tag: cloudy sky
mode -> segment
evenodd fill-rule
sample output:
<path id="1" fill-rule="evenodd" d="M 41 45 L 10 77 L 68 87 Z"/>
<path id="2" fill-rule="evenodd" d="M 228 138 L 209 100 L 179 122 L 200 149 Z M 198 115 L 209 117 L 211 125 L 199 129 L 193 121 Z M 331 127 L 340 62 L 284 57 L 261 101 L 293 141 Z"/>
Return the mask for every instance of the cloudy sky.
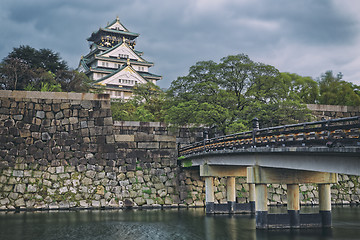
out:
<path id="1" fill-rule="evenodd" d="M 98 1 L 80 0 L 1 0 L 0 7 L 0 58 L 2 59 L 15 47 L 26 45 L 36 48 L 47 48 L 59 53 L 62 58 L 67 61 L 70 67 L 76 68 L 80 57 L 90 52 L 86 39 L 91 33 L 119 16 L 120 20 L 130 31 L 140 33 L 137 42 L 136 49 L 144 52 L 144 58 L 155 63 L 150 72 L 164 76 L 158 84 L 166 89 L 173 80 L 188 73 L 189 67 L 202 60 L 213 60 L 217 62 L 223 57 L 241 53 L 247 54 L 252 60 L 272 65 L 281 71 L 295 73 L 304 76 L 310 76 L 315 79 L 328 70 L 332 70 L 336 73 L 342 72 L 346 80 L 360 85 L 360 0 L 201 0 L 104 0 Z"/>

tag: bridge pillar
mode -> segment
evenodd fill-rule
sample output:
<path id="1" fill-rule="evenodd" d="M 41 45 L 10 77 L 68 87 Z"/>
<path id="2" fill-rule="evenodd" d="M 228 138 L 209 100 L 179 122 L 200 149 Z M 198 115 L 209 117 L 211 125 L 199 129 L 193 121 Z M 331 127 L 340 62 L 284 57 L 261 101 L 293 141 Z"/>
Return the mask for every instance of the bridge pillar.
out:
<path id="1" fill-rule="evenodd" d="M 235 209 L 236 199 L 235 179 L 235 177 L 227 177 L 227 181 L 226 185 L 227 189 L 227 197 L 229 212 L 232 213 L 233 213 Z"/>
<path id="2" fill-rule="evenodd" d="M 214 213 L 214 192 L 213 177 L 205 177 L 205 182 L 206 206 L 206 213 Z"/>
<path id="3" fill-rule="evenodd" d="M 256 198 L 255 203 L 256 214 L 255 212 L 256 224 L 256 228 L 263 229 L 267 228 L 268 226 L 267 220 L 268 218 L 267 194 L 267 185 L 265 184 L 255 184 L 255 194 Z"/>
<path id="4" fill-rule="evenodd" d="M 331 202 L 330 183 L 337 183 L 337 174 L 333 173 L 319 172 L 315 172 L 302 170 L 280 169 L 255 166 L 247 168 L 247 182 L 255 184 L 256 200 L 256 228 L 283 228 L 314 227 L 331 227 Z M 287 184 L 288 188 L 288 214 L 268 214 L 267 207 L 266 185 L 271 183 Z M 312 214 L 300 214 L 299 199 L 299 183 L 315 183 L 319 184 L 319 193 L 320 213 Z"/>
<path id="5" fill-rule="evenodd" d="M 331 195 L 330 184 L 318 184 L 319 192 L 319 212 L 321 216 L 322 223 L 322 227 L 331 227 L 332 222 L 331 219 Z"/>
<path id="6" fill-rule="evenodd" d="M 255 191 L 255 184 L 250 183 L 248 184 L 249 186 L 249 200 L 251 213 L 255 213 L 255 197 L 256 199 L 255 194 L 256 196 Z"/>
<path id="7" fill-rule="evenodd" d="M 234 213 L 248 213 L 252 210 L 249 203 L 236 203 L 236 196 L 235 177 L 243 177 L 247 176 L 247 167 L 241 166 L 231 166 L 213 165 L 209 165 L 205 164 L 200 166 L 200 176 L 205 178 L 206 196 L 206 213 L 219 213 L 223 214 Z M 226 177 L 227 181 L 226 185 L 227 193 L 227 203 L 220 203 L 214 204 L 214 196 L 213 177 Z"/>
<path id="8" fill-rule="evenodd" d="M 300 212 L 299 193 L 299 185 L 297 184 L 287 184 L 287 206 L 289 217 L 290 223 L 290 227 L 293 228 L 300 228 Z"/>

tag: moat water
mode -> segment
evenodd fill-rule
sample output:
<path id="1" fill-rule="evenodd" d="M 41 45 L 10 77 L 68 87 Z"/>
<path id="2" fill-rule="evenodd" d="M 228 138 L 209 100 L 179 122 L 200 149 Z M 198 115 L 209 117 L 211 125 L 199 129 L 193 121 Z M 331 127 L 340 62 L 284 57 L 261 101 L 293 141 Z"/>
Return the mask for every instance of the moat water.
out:
<path id="1" fill-rule="evenodd" d="M 255 230 L 255 218 L 248 215 L 224 215 L 206 216 L 203 209 L 134 210 L 110 210 L 33 212 L 0 212 L 0 240 L 32 239 L 41 240 L 65 239 L 88 240 L 92 239 L 107 240 L 129 239 L 133 240 L 158 239 L 207 239 L 211 240 L 226 239 L 243 239 L 260 240 L 271 239 L 275 240 L 292 239 L 305 239 L 309 240 L 316 239 L 322 240 L 333 239 L 360 239 L 360 206 L 333 207 L 333 227 L 327 230 L 319 229 L 306 229 L 293 231 L 289 230 Z M 287 208 L 271 208 L 269 212 L 284 212 Z M 302 208 L 302 212 L 316 212 L 318 208 Z"/>

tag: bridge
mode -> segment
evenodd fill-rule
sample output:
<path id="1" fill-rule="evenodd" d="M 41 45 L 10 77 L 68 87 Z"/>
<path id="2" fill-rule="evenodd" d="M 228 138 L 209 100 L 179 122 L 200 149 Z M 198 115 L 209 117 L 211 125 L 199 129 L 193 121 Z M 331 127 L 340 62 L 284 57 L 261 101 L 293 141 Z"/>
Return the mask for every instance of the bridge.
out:
<path id="1" fill-rule="evenodd" d="M 179 149 L 179 159 L 183 167 L 199 168 L 200 176 L 205 177 L 206 205 L 206 214 L 249 212 L 255 213 L 256 227 L 261 229 L 270 228 L 331 227 L 331 197 L 330 184 L 337 184 L 337 174 L 360 175 L 360 116 L 353 117 L 304 123 L 259 129 L 257 119 L 254 119 L 252 131 L 207 139 Z M 287 184 L 287 214 L 268 214 L 267 197 L 267 184 Z M 319 190 L 319 213 L 313 214 L 300 214 L 299 184 L 312 183 L 318 184 Z M 227 204 L 214 204 L 214 194 L 213 177 L 227 177 Z M 236 203 L 235 177 L 246 177 L 249 188 L 250 202 L 246 204 L 240 204 Z"/>

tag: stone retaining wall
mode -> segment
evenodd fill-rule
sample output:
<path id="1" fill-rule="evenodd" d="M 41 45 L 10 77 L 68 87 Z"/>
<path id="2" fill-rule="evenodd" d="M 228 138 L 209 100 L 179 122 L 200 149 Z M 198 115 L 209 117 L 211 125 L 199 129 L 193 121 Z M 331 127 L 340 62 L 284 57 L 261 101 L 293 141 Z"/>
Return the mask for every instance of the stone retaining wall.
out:
<path id="1" fill-rule="evenodd" d="M 186 128 L 180 129 L 175 132 L 161 123 L 117 122 L 113 124 L 108 96 L 104 95 L 65 93 L 22 92 L 18 91 L 0 91 L 0 168 L 0 209 L 31 208 L 39 209 L 116 207 L 131 206 L 145 206 L 177 205 L 182 203 L 181 194 L 185 188 L 179 183 L 180 169 L 177 163 L 177 145 L 197 141 L 202 134 Z"/>
<path id="2" fill-rule="evenodd" d="M 321 120 L 323 118 L 328 119 L 332 119 L 348 117 L 360 116 L 360 107 L 358 106 L 349 106 L 331 105 L 311 104 L 307 104 L 307 108 L 312 111 L 312 113 L 315 117 L 317 120 Z"/>
<path id="3" fill-rule="evenodd" d="M 115 190 L 109 187 L 117 180 L 114 176 L 114 168 L 117 162 L 115 139 L 113 133 L 113 123 L 110 108 L 109 96 L 105 95 L 66 93 L 57 93 L 10 91 L 0 91 L 0 172 L 0 209 L 27 208 L 47 208 L 101 206 L 101 204 L 110 204 L 116 200 L 107 198 L 107 191 L 111 193 Z"/>
<path id="4" fill-rule="evenodd" d="M 351 176 L 339 174 L 339 183 L 331 186 L 331 196 L 333 204 L 360 204 L 360 177 L 356 176 Z M 205 198 L 205 193 L 204 180 L 199 175 L 198 170 L 185 170 L 185 179 L 184 181 L 187 192 L 187 196 L 185 195 L 184 200 L 187 205 L 192 206 L 203 206 Z M 283 205 L 287 203 L 287 188 L 286 184 L 268 184 L 268 205 Z M 300 184 L 300 194 L 299 194 L 301 205 L 318 205 L 318 189 L 317 184 Z M 226 178 L 214 178 L 214 191 L 215 203 L 226 203 Z M 245 178 L 236 178 L 237 203 L 249 203 L 249 188 Z"/>
<path id="5" fill-rule="evenodd" d="M 21 209 L 98 208 L 133 206 L 153 207 L 168 206 L 203 206 L 205 198 L 204 180 L 199 176 L 198 170 L 182 169 L 177 162 L 177 146 L 201 140 L 203 136 L 202 129 L 183 128 L 175 130 L 162 123 L 112 122 L 109 97 L 105 95 L 69 93 L 24 92 L 18 91 L 0 91 L 0 210 Z M 360 190 L 358 177 L 348 176 L 341 176 L 340 183 L 332 187 L 332 195 L 334 203 L 359 203 Z M 269 184 L 269 204 L 282 204 L 286 202 L 286 186 Z M 317 203 L 317 186 L 307 185 L 300 187 L 302 203 Z M 226 202 L 226 179 L 218 177 L 215 181 L 215 201 L 222 203 Z M 248 186 L 243 178 L 238 178 L 236 187 L 239 202 L 248 202 Z"/>

